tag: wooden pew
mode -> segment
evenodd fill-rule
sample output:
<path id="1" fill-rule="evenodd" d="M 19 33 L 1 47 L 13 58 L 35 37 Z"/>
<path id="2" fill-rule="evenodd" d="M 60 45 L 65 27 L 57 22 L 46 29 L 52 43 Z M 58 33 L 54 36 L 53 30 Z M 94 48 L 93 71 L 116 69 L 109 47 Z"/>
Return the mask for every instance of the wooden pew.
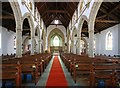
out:
<path id="1" fill-rule="evenodd" d="M 20 87 L 21 83 L 21 78 L 20 80 L 21 76 L 21 68 L 20 64 L 16 64 L 18 63 L 14 64 L 2 64 L 1 69 L 2 67 L 2 72 L 0 72 L 0 75 L 2 75 L 2 82 L 8 81 L 9 80 L 13 80 L 15 82 L 15 86 L 18 87 Z"/>
<path id="2" fill-rule="evenodd" d="M 91 78 L 90 83 L 91 81 L 90 85 L 93 86 L 97 86 L 98 84 L 97 85 L 99 79 L 100 80 L 104 80 L 105 84 L 105 86 L 112 86 L 110 87 L 115 86 L 115 77 L 114 70 L 115 72 L 115 67 L 113 63 L 109 64 L 111 63 L 104 63 L 106 62 L 102 63 L 100 63 L 96 62 L 98 63 L 93 63 L 93 67 L 94 67 L 92 71 Z"/>
<path id="3" fill-rule="evenodd" d="M 118 88 L 120 85 L 120 63 L 116 62 L 115 69 L 115 83 Z"/>
<path id="4" fill-rule="evenodd" d="M 111 86 L 115 86 L 116 80 L 115 82 L 115 78 L 117 80 L 119 80 L 118 77 L 120 70 L 116 70 L 116 76 L 115 73 L 115 66 L 114 66 L 116 61 L 112 61 L 108 59 L 110 58 L 106 57 L 103 57 L 105 58 L 101 57 L 90 58 L 87 56 L 72 55 L 68 54 L 62 54 L 60 55 L 63 61 L 66 65 L 69 70 L 69 64 L 70 66 L 70 72 L 73 77 L 73 78 L 75 82 L 77 81 L 76 78 L 80 76 L 82 74 L 88 74 L 90 83 L 90 86 L 96 86 L 97 81 L 98 77 L 100 79 L 105 79 L 106 83 L 105 81 L 106 85 L 108 85 L 110 83 L 114 84 Z M 99 74 L 101 72 L 104 74 Z M 120 67 L 120 65 L 116 66 L 119 67 Z M 118 60 L 117 62 L 119 62 Z"/>
<path id="5" fill-rule="evenodd" d="M 2 63 L 5 64 L 14 64 L 18 62 L 19 62 L 19 63 L 21 67 L 21 75 L 23 73 L 24 74 L 28 74 L 28 73 L 32 74 L 34 80 L 33 80 L 35 83 L 36 84 L 38 80 L 38 78 L 42 73 L 45 68 L 51 59 L 51 54 L 40 54 L 36 55 L 26 56 L 19 58 L 4 60 L 2 60 Z M 21 76 L 20 79 L 21 81 Z"/>

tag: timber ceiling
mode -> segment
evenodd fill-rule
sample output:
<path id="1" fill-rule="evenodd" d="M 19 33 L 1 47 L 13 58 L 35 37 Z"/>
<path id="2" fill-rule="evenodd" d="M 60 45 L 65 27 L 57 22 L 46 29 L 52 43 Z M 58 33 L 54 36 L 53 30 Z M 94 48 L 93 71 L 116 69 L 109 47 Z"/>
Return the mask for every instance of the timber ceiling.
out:
<path id="1" fill-rule="evenodd" d="M 60 20 L 62 24 L 57 24 L 59 25 L 63 25 L 66 29 L 72 17 L 74 12 L 78 5 L 78 2 L 36 2 L 35 5 L 38 9 L 41 16 L 42 17 L 46 27 L 48 27 L 50 25 L 55 25 L 50 23 L 52 22 L 52 21 L 56 19 Z M 95 33 L 100 33 L 101 31 L 120 23 L 120 2 L 103 2 L 101 5 L 96 18 L 95 27 Z M 0 12 L 3 14 L 0 14 L 0 21 L 2 21 L 2 25 L 1 23 L 0 25 L 8 29 L 9 30 L 15 31 L 15 25 L 16 27 L 14 15 L 11 7 L 9 2 L 2 2 L 2 10 L 0 10 Z M 88 37 L 89 36 L 88 33 L 88 27 L 87 22 L 84 22 L 83 28 L 82 31 L 83 34 Z M 29 29 L 29 24 L 27 20 L 25 20 L 24 23 L 23 28 L 27 30 L 23 31 L 23 34 L 30 33 L 28 29 Z"/>
<path id="2" fill-rule="evenodd" d="M 120 23 L 120 2 L 103 2 L 101 5 L 97 15 L 94 29 L 95 33 L 99 33 L 104 30 L 115 25 Z M 88 31 L 88 25 L 86 21 L 85 21 L 83 25 L 82 33 L 86 36 L 88 37 L 89 36 Z"/>
<path id="3" fill-rule="evenodd" d="M 78 2 L 37 2 L 36 5 L 40 14 L 43 19 L 44 22 L 47 28 L 49 25 L 55 25 L 50 23 L 52 22 L 52 21 L 56 19 L 56 20 L 60 20 L 62 24 L 66 29 L 67 27 L 68 26 L 70 21 L 72 18 L 73 14 L 77 8 L 78 4 Z M 60 23 L 59 25 L 61 25 Z"/>

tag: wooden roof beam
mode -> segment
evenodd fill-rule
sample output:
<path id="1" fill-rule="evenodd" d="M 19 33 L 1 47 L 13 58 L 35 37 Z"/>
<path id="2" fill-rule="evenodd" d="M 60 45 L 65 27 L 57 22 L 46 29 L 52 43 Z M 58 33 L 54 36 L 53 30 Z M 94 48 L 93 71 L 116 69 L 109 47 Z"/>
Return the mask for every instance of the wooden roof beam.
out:
<path id="1" fill-rule="evenodd" d="M 96 22 L 105 23 L 120 23 L 119 21 L 109 20 L 96 20 Z"/>
<path id="2" fill-rule="evenodd" d="M 108 16 L 117 9 L 120 8 L 120 1 L 119 4 L 113 8 L 110 12 L 105 11 L 107 10 L 100 9 L 103 13 L 107 13 L 103 15 L 96 18 L 97 19 L 103 18 L 107 16 Z"/>
<path id="3" fill-rule="evenodd" d="M 0 16 L 0 19 L 15 19 L 14 16 Z"/>
<path id="4" fill-rule="evenodd" d="M 48 13 L 67 13 L 67 11 L 63 10 L 47 10 Z"/>

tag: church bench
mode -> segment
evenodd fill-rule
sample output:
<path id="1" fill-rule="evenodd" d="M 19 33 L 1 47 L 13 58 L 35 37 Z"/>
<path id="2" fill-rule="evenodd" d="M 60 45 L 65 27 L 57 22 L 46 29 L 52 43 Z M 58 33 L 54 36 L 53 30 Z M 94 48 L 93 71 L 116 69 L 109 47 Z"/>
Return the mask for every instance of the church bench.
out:
<path id="1" fill-rule="evenodd" d="M 116 63 L 115 70 L 115 80 L 116 86 L 119 86 L 120 82 L 120 63 Z"/>
<path id="2" fill-rule="evenodd" d="M 16 63 L 17 64 L 2 64 L 1 69 L 2 67 L 2 72 L 0 72 L 0 74 L 2 77 L 2 83 L 9 81 L 14 81 L 15 82 L 15 86 L 18 87 L 21 85 L 21 78 L 20 80 L 21 76 L 21 66 L 20 65 Z"/>
<path id="3" fill-rule="evenodd" d="M 93 86 L 97 86 L 98 80 L 104 80 L 105 84 L 105 86 L 115 86 L 115 74 L 114 73 L 115 69 L 115 65 L 113 64 L 111 64 L 107 63 L 109 64 L 105 63 L 94 63 L 93 66 L 93 70 L 91 70 L 92 72 L 91 76 L 90 79 L 91 77 L 90 81 L 90 85 Z"/>
<path id="4" fill-rule="evenodd" d="M 41 54 L 38 55 L 26 56 L 19 58 L 11 59 L 3 61 L 2 59 L 3 64 L 14 64 L 18 62 L 18 60 L 21 67 L 21 75 L 22 73 L 25 74 L 30 74 L 28 73 L 32 74 L 33 78 L 34 78 L 35 84 L 37 83 L 38 75 L 41 75 L 43 71 L 44 67 L 43 69 L 43 64 L 45 68 L 45 64 L 46 66 L 49 62 L 51 58 L 51 54 L 47 54 L 39 55 Z M 43 59 L 40 58 L 41 56 L 42 58 Z M 44 60 L 44 62 L 41 61 Z M 20 78 L 21 80 L 21 77 Z"/>
<path id="5" fill-rule="evenodd" d="M 104 79 L 106 84 L 107 85 L 111 83 L 112 83 L 114 87 L 115 85 L 115 83 L 117 83 L 120 77 L 120 73 L 119 75 L 120 69 L 118 71 L 118 68 L 116 68 L 117 70 L 116 69 L 116 74 L 115 76 L 115 65 L 114 67 L 115 63 L 119 63 L 119 59 L 113 59 L 111 56 L 112 60 L 108 60 L 111 58 L 109 57 L 100 57 L 90 58 L 86 56 L 75 55 L 63 54 L 62 53 L 61 57 L 64 63 L 65 63 L 68 69 L 69 65 L 70 65 L 70 72 L 73 77 L 73 78 L 76 83 L 77 80 L 75 79 L 79 76 L 81 75 L 79 74 L 87 74 L 87 73 L 89 74 L 90 82 L 90 86 L 96 86 L 97 80 L 98 79 Z M 97 74 L 101 72 L 104 74 Z M 87 64 L 85 69 L 85 65 L 87 62 Z M 120 67 L 120 65 L 116 66 L 119 67 Z M 80 67 L 83 69 L 78 68 Z M 80 65 L 81 63 L 82 65 Z M 100 65 L 101 63 L 101 67 Z M 81 66 L 83 65 L 83 67 Z M 87 66 L 88 65 L 90 66 Z M 88 67 L 90 68 L 87 68 Z"/>
<path id="6" fill-rule="evenodd" d="M 92 65 L 91 62 L 80 62 L 82 63 L 78 62 L 80 63 L 77 62 L 75 63 L 71 63 L 70 68 L 70 72 L 73 78 L 75 83 L 77 82 L 77 78 L 81 78 L 84 74 L 85 77 L 89 77 L 88 79 L 90 79 L 90 75 L 92 69 L 93 69 L 91 65 Z"/>
<path id="7" fill-rule="evenodd" d="M 36 84 L 38 80 L 38 64 L 36 63 L 22 63 L 21 66 L 21 70 L 22 74 L 31 74 L 33 78 L 34 83 Z"/>

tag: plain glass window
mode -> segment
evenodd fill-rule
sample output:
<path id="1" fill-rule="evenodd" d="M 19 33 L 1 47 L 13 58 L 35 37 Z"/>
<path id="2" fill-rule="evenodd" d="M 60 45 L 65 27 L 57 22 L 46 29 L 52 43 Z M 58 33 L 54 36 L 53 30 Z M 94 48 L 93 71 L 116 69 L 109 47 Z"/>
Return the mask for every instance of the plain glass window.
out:
<path id="1" fill-rule="evenodd" d="M 108 32 L 106 36 L 106 50 L 112 50 L 112 41 L 113 43 L 112 38 L 112 33 L 110 32 Z"/>

